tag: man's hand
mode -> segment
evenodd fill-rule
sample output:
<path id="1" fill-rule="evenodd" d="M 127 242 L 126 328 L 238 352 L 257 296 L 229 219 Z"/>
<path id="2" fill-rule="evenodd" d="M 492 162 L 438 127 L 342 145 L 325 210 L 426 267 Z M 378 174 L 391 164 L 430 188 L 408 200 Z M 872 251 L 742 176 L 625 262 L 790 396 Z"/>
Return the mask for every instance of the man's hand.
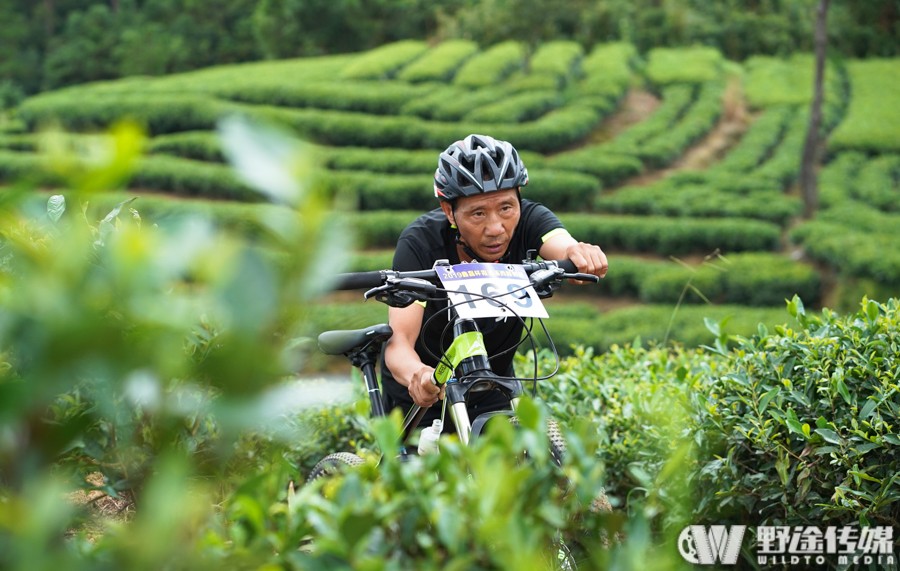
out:
<path id="1" fill-rule="evenodd" d="M 428 366 L 424 366 L 413 375 L 409 383 L 408 392 L 415 403 L 420 406 L 426 408 L 431 406 L 443 397 L 443 387 L 438 387 L 433 380 L 434 368 Z"/>
<path id="2" fill-rule="evenodd" d="M 606 255 L 599 246 L 594 245 L 582 242 L 577 242 L 566 247 L 566 258 L 573 262 L 581 273 L 593 274 L 601 278 L 605 277 L 608 269 L 608 263 Z"/>

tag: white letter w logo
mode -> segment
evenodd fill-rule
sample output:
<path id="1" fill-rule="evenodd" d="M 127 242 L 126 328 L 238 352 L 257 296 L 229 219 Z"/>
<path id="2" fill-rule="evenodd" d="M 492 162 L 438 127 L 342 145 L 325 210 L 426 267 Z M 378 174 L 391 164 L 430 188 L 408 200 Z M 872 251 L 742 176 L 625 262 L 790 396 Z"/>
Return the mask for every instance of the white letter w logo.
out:
<path id="1" fill-rule="evenodd" d="M 679 552 L 686 561 L 696 564 L 711 565 L 718 561 L 726 565 L 734 565 L 737 561 L 746 525 L 736 525 L 728 527 L 721 525 L 710 526 L 708 530 L 703 526 L 697 525 L 692 525 L 683 529 L 679 536 L 678 543 Z"/>

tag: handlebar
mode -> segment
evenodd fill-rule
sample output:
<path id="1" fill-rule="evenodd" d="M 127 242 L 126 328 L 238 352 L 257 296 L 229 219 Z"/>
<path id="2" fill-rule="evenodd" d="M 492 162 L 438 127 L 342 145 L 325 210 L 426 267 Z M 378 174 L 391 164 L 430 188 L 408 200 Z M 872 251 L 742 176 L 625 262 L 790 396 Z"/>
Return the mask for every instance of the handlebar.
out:
<path id="1" fill-rule="evenodd" d="M 376 288 L 385 284 L 392 278 L 396 284 L 396 280 L 423 280 L 434 283 L 438 282 L 437 272 L 434 269 L 407 271 L 382 270 L 338 274 L 334 290 L 355 290 Z M 526 261 L 519 265 L 523 267 L 526 273 L 530 275 L 543 272 L 537 275 L 544 284 L 555 278 L 566 279 L 577 279 L 583 281 L 599 281 L 596 276 L 578 273 L 577 267 L 569 260 Z M 420 289 L 420 282 L 406 282 L 414 289 Z"/>

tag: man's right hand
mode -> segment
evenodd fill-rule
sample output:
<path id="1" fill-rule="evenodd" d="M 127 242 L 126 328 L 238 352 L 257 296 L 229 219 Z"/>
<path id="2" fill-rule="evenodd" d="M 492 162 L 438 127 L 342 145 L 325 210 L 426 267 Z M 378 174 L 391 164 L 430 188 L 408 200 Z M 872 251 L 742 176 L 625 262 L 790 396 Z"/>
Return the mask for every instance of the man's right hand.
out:
<path id="1" fill-rule="evenodd" d="M 416 404 L 424 408 L 430 407 L 443 397 L 443 387 L 438 387 L 433 380 L 434 368 L 428 366 L 424 366 L 413 375 L 408 388 L 408 391 L 411 397 Z"/>

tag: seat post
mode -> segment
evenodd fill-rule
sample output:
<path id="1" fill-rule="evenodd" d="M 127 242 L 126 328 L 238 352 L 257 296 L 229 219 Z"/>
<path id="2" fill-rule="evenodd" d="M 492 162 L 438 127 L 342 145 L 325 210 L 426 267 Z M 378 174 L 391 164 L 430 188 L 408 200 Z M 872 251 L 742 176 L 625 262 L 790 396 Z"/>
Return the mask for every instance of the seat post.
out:
<path id="1" fill-rule="evenodd" d="M 381 343 L 373 343 L 349 354 L 348 358 L 355 367 L 359 368 L 362 373 L 368 395 L 370 400 L 372 417 L 382 417 L 386 415 L 386 411 L 384 403 L 382 399 L 376 373 L 376 369 L 375 364 L 381 352 Z"/>

